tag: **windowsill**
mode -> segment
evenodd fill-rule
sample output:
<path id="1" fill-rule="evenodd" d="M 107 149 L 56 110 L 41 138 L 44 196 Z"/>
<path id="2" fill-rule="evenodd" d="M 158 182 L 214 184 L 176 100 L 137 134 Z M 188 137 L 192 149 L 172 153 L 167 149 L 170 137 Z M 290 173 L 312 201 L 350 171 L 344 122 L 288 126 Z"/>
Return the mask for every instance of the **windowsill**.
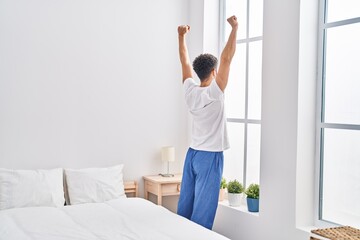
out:
<path id="1" fill-rule="evenodd" d="M 326 238 L 316 234 L 314 234 L 310 231 L 318 228 L 314 226 L 298 226 L 297 229 L 309 234 L 310 237 L 313 237 L 320 240 L 329 240 L 329 238 Z"/>
<path id="2" fill-rule="evenodd" d="M 303 231 L 307 233 L 309 233 L 310 236 L 315 237 L 318 239 L 323 240 L 328 240 L 329 238 L 322 237 L 318 235 L 311 232 L 311 231 L 316 229 L 320 229 L 331 228 L 338 227 L 341 225 L 338 225 L 326 222 L 320 221 L 319 220 L 320 226 L 319 225 L 319 224 L 310 225 L 306 226 L 297 226 L 296 228 L 299 230 Z"/>
<path id="3" fill-rule="evenodd" d="M 229 203 L 227 199 L 224 200 L 220 202 L 218 202 L 218 206 L 219 205 L 232 209 L 236 211 L 242 212 L 255 216 L 259 216 L 259 212 L 249 212 L 247 208 L 247 205 L 243 203 L 238 207 L 234 207 L 229 205 Z"/>
<path id="4" fill-rule="evenodd" d="M 258 217 L 259 216 L 259 212 L 250 212 L 248 211 L 246 203 L 242 203 L 239 207 L 234 207 L 229 205 L 229 203 L 227 199 L 217 203 L 219 205 L 228 209 L 229 209 L 247 214 Z M 318 235 L 312 233 L 311 230 L 317 229 L 321 227 L 319 227 L 313 226 L 297 226 L 296 229 L 297 229 L 304 232 L 309 234 L 309 236 L 315 237 L 320 240 L 330 240 L 327 238 L 325 238 Z M 326 228 L 324 227 L 322 227 L 322 228 Z M 329 227 L 331 226 L 326 226 Z"/>

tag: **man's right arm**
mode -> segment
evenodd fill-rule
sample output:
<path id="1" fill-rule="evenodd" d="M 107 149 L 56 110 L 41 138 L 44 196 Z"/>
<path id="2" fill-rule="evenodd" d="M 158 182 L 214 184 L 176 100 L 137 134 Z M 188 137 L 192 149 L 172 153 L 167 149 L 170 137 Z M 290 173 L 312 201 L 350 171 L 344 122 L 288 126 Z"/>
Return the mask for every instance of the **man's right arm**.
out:
<path id="1" fill-rule="evenodd" d="M 238 24 L 236 16 L 231 17 L 226 20 L 228 21 L 232 28 L 230 35 L 225 47 L 222 52 L 220 59 L 220 64 L 218 72 L 216 77 L 216 81 L 221 90 L 224 92 L 228 82 L 229 73 L 230 69 L 230 65 L 236 49 L 236 38 L 238 26 Z"/>
<path id="2" fill-rule="evenodd" d="M 192 70 L 187 47 L 185 37 L 186 33 L 190 31 L 190 27 L 187 25 L 183 25 L 178 27 L 179 48 L 179 52 L 180 60 L 182 67 L 182 76 L 183 76 L 182 80 L 183 82 L 188 78 L 192 78 Z"/>

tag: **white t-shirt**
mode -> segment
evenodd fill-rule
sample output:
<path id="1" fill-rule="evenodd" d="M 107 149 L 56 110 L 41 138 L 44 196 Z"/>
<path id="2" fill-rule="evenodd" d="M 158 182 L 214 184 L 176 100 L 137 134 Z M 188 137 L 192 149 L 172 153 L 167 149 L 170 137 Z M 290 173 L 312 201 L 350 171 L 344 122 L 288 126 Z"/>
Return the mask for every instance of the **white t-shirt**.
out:
<path id="1" fill-rule="evenodd" d="M 226 125 L 226 121 L 224 105 L 224 94 L 214 79 L 208 87 L 199 87 L 192 78 L 189 78 L 184 81 L 183 85 L 185 93 L 185 97 L 186 103 L 193 118 L 192 125 L 192 135 L 190 147 L 196 150 L 199 150 L 215 152 L 223 151 L 229 148 L 229 144 Z"/>

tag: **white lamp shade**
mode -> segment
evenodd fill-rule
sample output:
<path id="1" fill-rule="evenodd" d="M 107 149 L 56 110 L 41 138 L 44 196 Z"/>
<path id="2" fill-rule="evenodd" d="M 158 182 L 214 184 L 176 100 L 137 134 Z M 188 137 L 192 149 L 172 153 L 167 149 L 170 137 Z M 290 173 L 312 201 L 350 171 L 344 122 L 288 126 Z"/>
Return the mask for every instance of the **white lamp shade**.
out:
<path id="1" fill-rule="evenodd" d="M 174 162 L 175 160 L 175 148 L 172 146 L 166 146 L 168 147 L 163 147 L 162 150 L 162 161 L 167 162 Z"/>

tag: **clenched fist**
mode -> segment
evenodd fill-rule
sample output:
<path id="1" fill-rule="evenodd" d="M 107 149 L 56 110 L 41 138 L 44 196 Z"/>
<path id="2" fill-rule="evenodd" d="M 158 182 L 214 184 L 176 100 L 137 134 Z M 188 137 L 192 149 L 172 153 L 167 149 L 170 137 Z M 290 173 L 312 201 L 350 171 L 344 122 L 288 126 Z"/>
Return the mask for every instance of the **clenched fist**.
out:
<path id="1" fill-rule="evenodd" d="M 181 36 L 183 36 L 190 31 L 190 26 L 188 25 L 180 25 L 178 28 L 178 34 Z"/>
<path id="2" fill-rule="evenodd" d="M 237 28 L 238 26 L 237 18 L 234 14 L 233 16 L 229 17 L 227 20 L 231 26 L 233 28 Z"/>

